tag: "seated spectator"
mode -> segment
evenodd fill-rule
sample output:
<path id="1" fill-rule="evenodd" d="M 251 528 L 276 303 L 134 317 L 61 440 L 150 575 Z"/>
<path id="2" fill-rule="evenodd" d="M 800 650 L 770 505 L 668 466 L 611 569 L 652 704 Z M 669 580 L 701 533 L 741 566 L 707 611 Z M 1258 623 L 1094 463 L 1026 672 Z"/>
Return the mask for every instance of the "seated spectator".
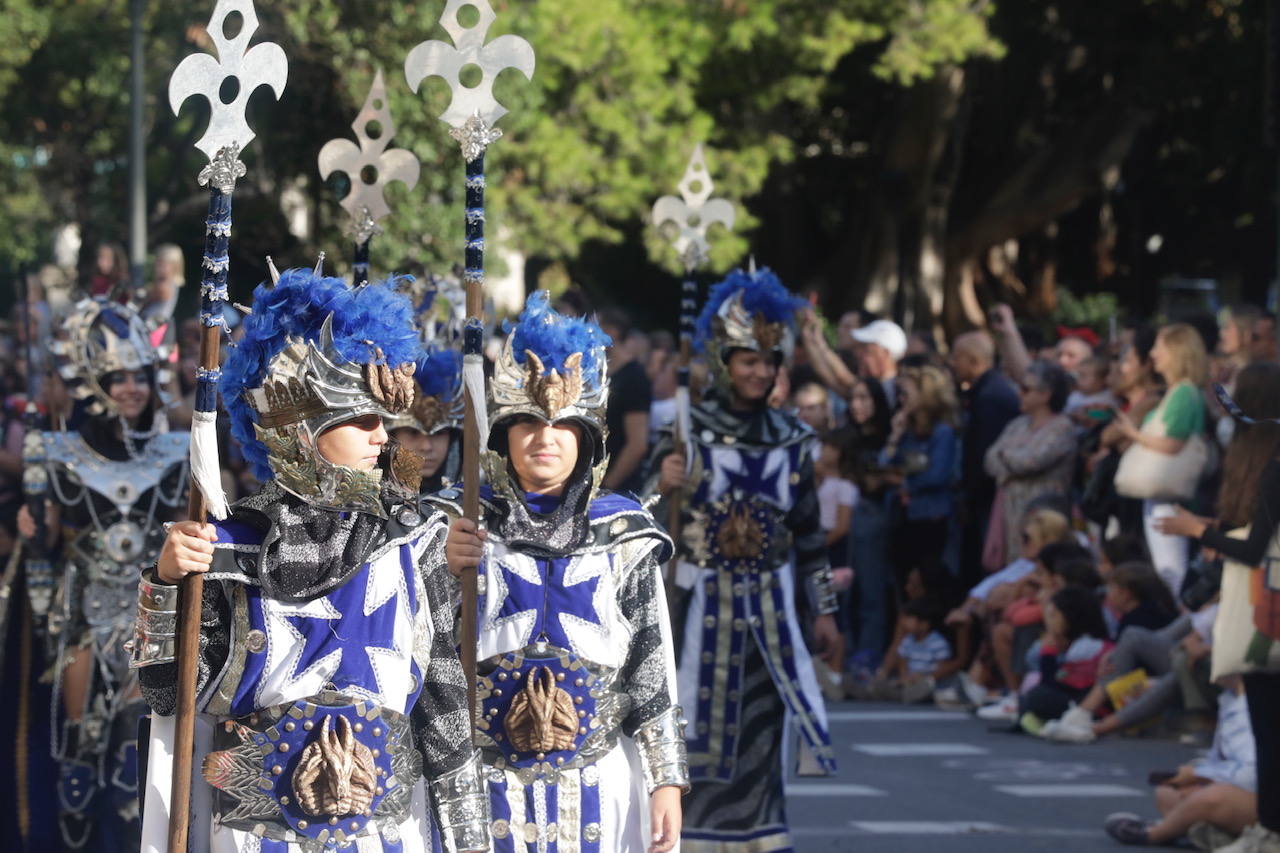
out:
<path id="1" fill-rule="evenodd" d="M 1100 605 L 1093 591 L 1079 587 L 1067 587 L 1054 594 L 1044 607 L 1044 635 L 1035 651 L 1039 681 L 1021 696 L 1019 721 L 1023 729 L 1033 734 L 1038 733 L 1046 721 L 1059 718 L 1088 693 L 1097 681 L 1103 656 L 1111 647 Z"/>
<path id="2" fill-rule="evenodd" d="M 1060 742 L 1084 743 L 1136 724 L 1156 715 L 1177 698 L 1178 680 L 1172 669 L 1174 648 L 1193 629 L 1191 616 L 1178 616 L 1178 608 L 1160 578 L 1148 563 L 1126 563 L 1117 568 L 1107 584 L 1105 607 L 1117 616 L 1116 644 L 1104 665 L 1101 680 L 1094 690 L 1059 720 L 1046 726 L 1043 735 L 1048 739 Z M 1094 716 L 1109 705 L 1108 685 L 1141 668 L 1151 680 L 1138 701 L 1131 701 L 1118 712 L 1094 722 Z"/>
<path id="3" fill-rule="evenodd" d="M 938 613 L 936 606 L 926 599 L 917 599 L 904 604 L 900 617 L 901 637 L 865 691 L 858 691 L 855 697 L 912 704 L 923 701 L 932 695 L 939 681 L 954 675 L 957 668 L 950 643 L 937 629 Z"/>
<path id="4" fill-rule="evenodd" d="M 1129 845 L 1170 845 L 1186 835 L 1197 849 L 1216 850 L 1224 848 L 1258 819 L 1256 744 L 1240 677 L 1232 677 L 1219 698 L 1219 716 L 1212 747 L 1207 755 L 1164 775 L 1155 790 L 1156 805 L 1163 818 L 1151 824 L 1133 813 L 1118 813 L 1107 817 L 1104 826 L 1111 838 Z"/>

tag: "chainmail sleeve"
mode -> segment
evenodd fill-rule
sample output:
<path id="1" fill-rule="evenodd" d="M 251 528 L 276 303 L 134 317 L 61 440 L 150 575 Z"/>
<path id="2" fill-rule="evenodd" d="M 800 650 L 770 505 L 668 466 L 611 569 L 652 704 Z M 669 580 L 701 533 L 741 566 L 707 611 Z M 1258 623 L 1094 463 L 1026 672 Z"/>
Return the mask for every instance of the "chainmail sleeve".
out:
<path id="1" fill-rule="evenodd" d="M 467 685 L 454 638 L 454 613 L 453 584 L 445 563 L 443 546 L 448 524 L 433 527 L 430 544 L 418 563 L 433 628 L 429 643 L 429 660 L 424 670 L 422 691 L 411 714 L 416 743 L 424 761 L 424 774 L 428 781 L 436 823 L 448 851 L 488 850 L 490 845 L 488 798 L 481 774 L 479 755 L 472 746 L 467 706 Z"/>
<path id="2" fill-rule="evenodd" d="M 817 615 L 833 614 L 838 610 L 821 521 L 811 450 L 805 445 L 799 450 L 800 457 L 797 469 L 798 480 L 795 487 L 793 504 L 784 521 L 792 534 L 797 579 L 803 580 L 813 612 Z"/>
<path id="3" fill-rule="evenodd" d="M 166 645 L 162 638 L 166 634 L 177 635 L 177 587 L 155 583 L 150 572 L 146 572 L 140 586 L 139 613 L 133 648 L 133 666 L 138 672 L 140 686 L 144 699 L 154 712 L 162 716 L 170 716 L 175 712 L 177 689 L 177 666 L 172 643 Z M 222 583 L 206 581 L 203 588 L 196 695 L 200 695 L 212 676 L 222 670 L 230 651 L 231 606 Z M 165 617 L 171 613 L 171 621 Z"/>
<path id="4" fill-rule="evenodd" d="M 673 647 L 661 577 L 661 567 L 656 555 L 657 539 L 640 539 L 625 543 L 620 550 L 625 574 L 619 593 L 619 607 L 634 628 L 628 655 L 619 674 L 618 689 L 628 697 L 630 710 L 622 722 L 622 732 L 635 740 L 640 756 L 646 787 L 651 792 L 659 787 L 671 785 L 687 789 L 689 782 L 681 709 L 676 703 L 676 685 Z"/>

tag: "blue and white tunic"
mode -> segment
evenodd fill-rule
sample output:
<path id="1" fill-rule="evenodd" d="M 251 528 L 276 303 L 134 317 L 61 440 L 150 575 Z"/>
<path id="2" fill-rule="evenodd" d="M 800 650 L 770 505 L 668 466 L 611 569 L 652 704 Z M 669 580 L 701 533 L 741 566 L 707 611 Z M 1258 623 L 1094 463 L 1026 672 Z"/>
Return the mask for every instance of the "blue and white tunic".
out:
<path id="1" fill-rule="evenodd" d="M 440 525 L 409 504 L 393 509 L 390 520 L 348 516 L 292 502 L 270 484 L 261 495 L 236 505 L 235 520 L 217 525 L 216 562 L 206 578 L 198 708 L 201 713 L 193 794 L 192 850 L 216 852 L 311 853 L 327 849 L 368 853 L 410 853 L 431 850 L 433 832 L 443 835 L 450 851 L 463 827 L 448 786 L 471 772 L 473 813 L 483 802 L 466 728 L 465 686 L 452 637 L 453 612 L 447 580 L 434 569 Z M 169 744 L 153 736 L 143 850 L 163 850 L 167 817 Z M 173 663 L 140 669 L 156 732 L 171 731 L 175 676 Z M 338 798 L 309 767 L 321 767 L 336 744 L 355 768 L 339 781 L 351 790 Z M 483 815 L 472 814 L 473 821 L 483 828 Z"/>
<path id="2" fill-rule="evenodd" d="M 513 523 L 510 502 L 519 500 L 532 515 L 548 518 L 558 509 L 559 499 L 534 494 L 498 496 L 487 487 L 482 489 L 482 514 L 489 533 L 479 574 L 478 652 L 479 704 L 476 737 L 487 770 L 492 818 L 492 850 L 504 853 L 640 853 L 651 846 L 648 795 L 662 785 L 685 786 L 687 779 L 675 692 L 674 660 L 660 566 L 670 553 L 670 543 L 644 508 L 628 496 L 606 493 L 589 502 L 577 542 L 560 550 Z M 456 492 L 445 491 L 438 500 L 456 515 Z"/>
<path id="3" fill-rule="evenodd" d="M 685 798 L 683 844 L 685 851 L 791 850 L 783 809 L 784 719 L 800 733 L 800 768 L 821 775 L 835 771 L 824 703 L 796 611 L 797 587 L 808 591 L 813 614 L 833 613 L 834 605 L 813 477 L 811 431 L 794 418 L 768 408 L 746 414 L 731 412 L 712 399 L 692 408 L 692 494 L 683 507 L 681 536 L 677 546 L 677 586 L 686 592 L 678 682 L 685 712 L 692 792 Z M 669 440 L 655 448 L 655 461 L 673 450 Z"/>

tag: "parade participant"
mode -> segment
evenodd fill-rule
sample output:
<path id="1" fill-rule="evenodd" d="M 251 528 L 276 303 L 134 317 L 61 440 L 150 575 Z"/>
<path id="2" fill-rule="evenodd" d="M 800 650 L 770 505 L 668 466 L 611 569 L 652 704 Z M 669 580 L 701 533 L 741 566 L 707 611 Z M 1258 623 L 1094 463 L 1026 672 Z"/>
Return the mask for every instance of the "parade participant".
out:
<path id="1" fill-rule="evenodd" d="M 839 670 L 840 636 L 833 617 L 837 607 L 820 524 L 812 461 L 813 433 L 796 419 L 765 404 L 793 336 L 794 314 L 800 304 L 769 270 L 734 272 L 713 288 L 697 324 L 697 346 L 707 354 L 717 385 L 692 411 L 693 473 L 686 475 L 686 457 L 667 440 L 655 449 L 655 459 L 662 459 L 658 489 L 669 501 L 678 488 L 686 494 L 675 584 L 688 591 L 679 662 L 679 695 L 686 703 L 692 790 L 685 800 L 686 827 L 681 843 L 685 851 L 777 851 L 793 849 L 784 817 L 784 720 L 800 729 L 801 763 L 808 772 L 833 773 L 834 763 L 822 697 L 796 609 L 798 583 L 807 591 L 814 642 L 829 664 Z"/>
<path id="2" fill-rule="evenodd" d="M 351 289 L 341 280 L 291 269 L 273 286 L 259 286 L 243 338 L 225 362 L 219 387 L 236 437 L 262 486 L 259 492 L 232 505 L 230 519 L 215 526 L 183 521 L 172 528 L 156 567 L 140 583 L 134 659 L 153 716 L 143 850 L 164 850 L 167 802 L 177 675 L 173 644 L 179 581 L 193 571 L 205 573 L 197 694 L 201 725 L 193 791 L 193 837 L 213 851 L 296 853 L 314 850 L 425 851 L 437 831 L 451 852 L 487 849 L 487 813 L 479 767 L 468 738 L 464 680 L 452 639 L 452 609 L 447 574 L 434 568 L 436 524 L 420 508 L 417 489 L 420 461 L 388 443 L 382 418 L 407 411 L 413 400 L 412 363 L 422 355 L 408 301 L 384 284 Z"/>
<path id="3" fill-rule="evenodd" d="M 391 437 L 399 444 L 422 458 L 420 492 L 429 494 L 451 486 L 459 480 L 461 469 L 461 443 L 464 400 L 462 390 L 462 358 L 460 350 L 433 348 L 417 365 L 414 375 L 416 386 L 414 403 L 409 412 L 387 419 L 386 427 Z"/>
<path id="4" fill-rule="evenodd" d="M 59 829 L 67 849 L 111 851 L 137 847 L 139 827 L 136 779 L 137 725 L 146 710 L 123 645 L 133 632 L 133 593 L 144 568 L 154 563 L 163 539 L 162 523 L 179 517 L 185 496 L 189 433 L 168 432 L 163 388 L 169 383 L 164 350 L 152 347 L 146 325 L 130 306 L 86 298 L 64 318 L 65 339 L 51 343 L 59 374 L 84 409 L 76 431 L 39 433 L 45 476 L 28 477 L 27 485 L 47 490 L 46 533 L 54 575 L 26 578 L 33 614 L 44 622 L 56 656 L 52 716 L 61 726 L 52 748 L 59 764 Z M 35 520 L 25 506 L 19 515 L 19 531 L 29 540 L 37 535 Z"/>
<path id="5" fill-rule="evenodd" d="M 477 740 L 488 770 L 494 851 L 582 850 L 586 853 L 640 853 L 672 850 L 680 835 L 680 792 L 688 783 L 680 708 L 676 704 L 673 648 L 660 572 L 672 546 L 649 513 L 630 496 L 597 490 L 607 462 L 603 432 L 608 388 L 605 335 L 592 323 L 555 314 L 544 291 L 533 294 L 501 352 L 490 386 L 492 429 L 485 458 L 490 483 L 481 489 L 481 519 L 487 533 L 461 517 L 450 526 L 445 556 L 453 573 L 480 566 Z M 436 498 L 454 517 L 461 514 L 460 493 L 448 489 Z"/>

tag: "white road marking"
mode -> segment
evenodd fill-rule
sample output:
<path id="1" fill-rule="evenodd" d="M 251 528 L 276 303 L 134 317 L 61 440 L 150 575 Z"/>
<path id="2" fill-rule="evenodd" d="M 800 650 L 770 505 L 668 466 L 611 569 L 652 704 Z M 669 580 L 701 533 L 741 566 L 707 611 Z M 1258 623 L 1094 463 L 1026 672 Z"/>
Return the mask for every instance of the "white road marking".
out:
<path id="1" fill-rule="evenodd" d="M 830 722 L 927 722 L 972 720 L 971 714 L 940 710 L 923 710 L 919 711 L 903 710 L 874 710 L 856 711 L 829 711 L 827 715 Z"/>
<path id="2" fill-rule="evenodd" d="M 988 755 L 987 749 L 969 744 L 959 743 L 861 743 L 851 745 L 854 751 L 877 757 L 926 757 Z"/>
<path id="3" fill-rule="evenodd" d="M 786 797 L 878 797 L 887 795 L 886 791 L 869 786 L 847 783 L 802 783 L 788 785 L 785 790 Z"/>
<path id="4" fill-rule="evenodd" d="M 1009 828 L 998 824 L 979 821 L 852 821 L 849 826 L 864 832 L 874 834 L 911 835 L 947 835 L 967 833 L 1010 833 L 1014 831 Z"/>
<path id="5" fill-rule="evenodd" d="M 1020 797 L 1101 797 L 1124 796 L 1143 796 L 1146 792 L 1131 787 L 1112 784 L 1028 784 L 1026 785 L 999 785 L 994 788 L 1004 793 Z"/>

